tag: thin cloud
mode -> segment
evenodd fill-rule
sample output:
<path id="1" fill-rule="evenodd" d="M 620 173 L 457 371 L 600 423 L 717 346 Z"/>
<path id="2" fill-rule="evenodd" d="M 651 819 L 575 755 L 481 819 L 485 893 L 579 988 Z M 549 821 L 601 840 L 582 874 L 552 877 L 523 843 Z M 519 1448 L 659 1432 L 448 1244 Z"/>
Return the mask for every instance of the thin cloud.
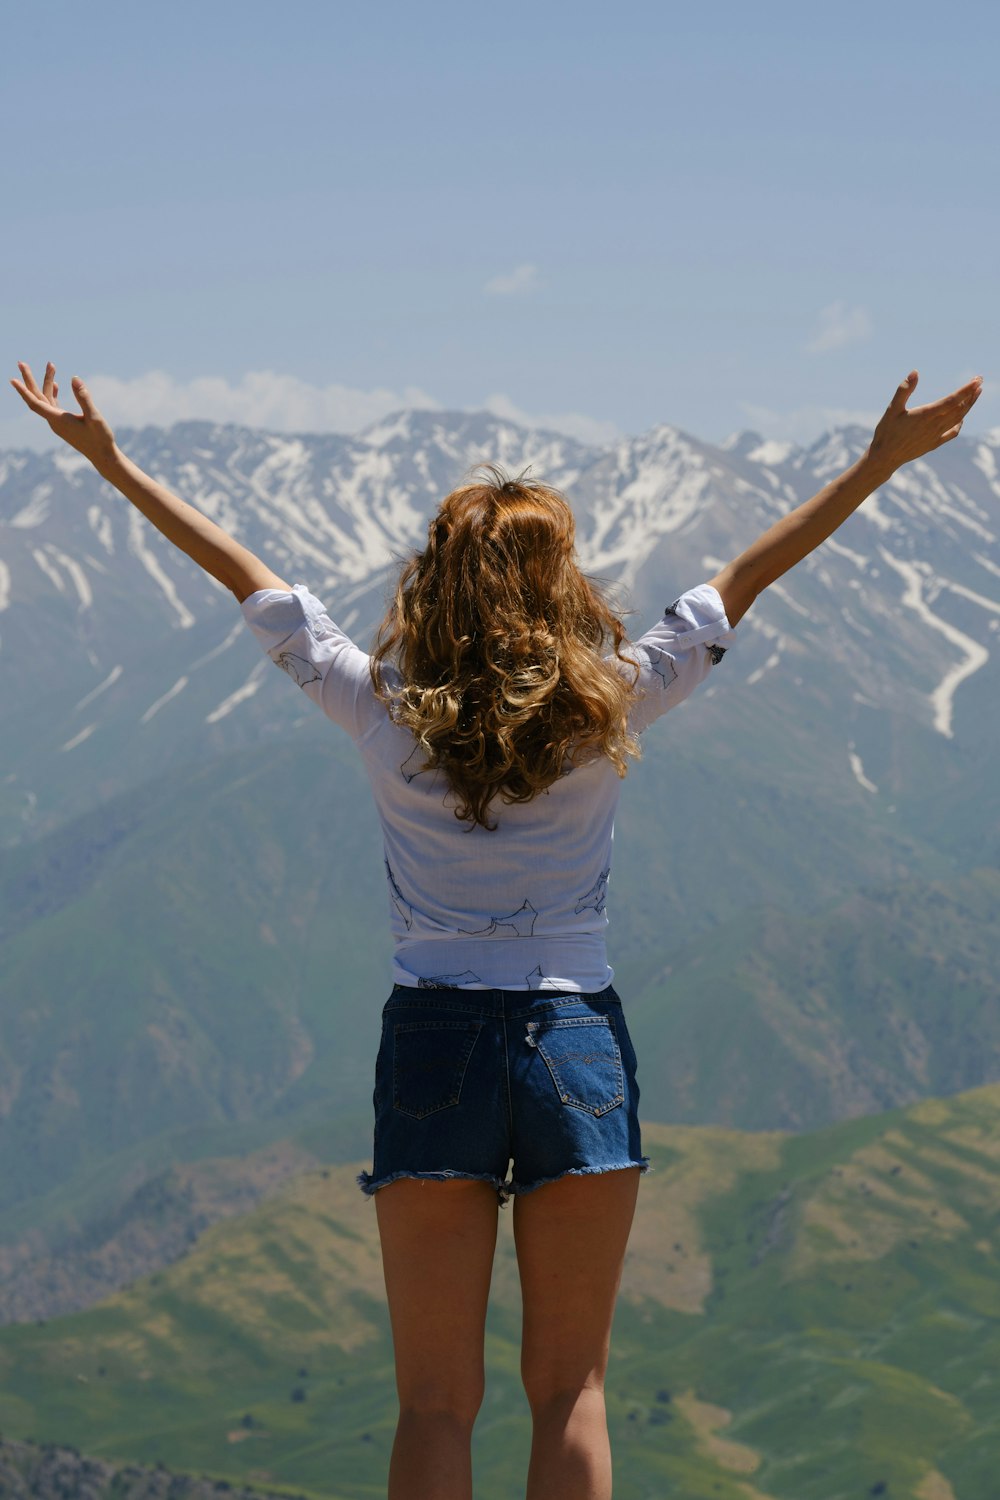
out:
<path id="1" fill-rule="evenodd" d="M 507 296 L 521 294 L 534 288 L 538 283 L 538 267 L 532 264 L 521 264 L 510 272 L 495 276 L 485 284 L 484 290 L 487 294 Z"/>
<path id="2" fill-rule="evenodd" d="M 751 426 L 766 438 L 790 441 L 798 445 L 806 446 L 824 433 L 834 428 L 849 425 L 859 425 L 874 429 L 883 412 L 868 409 L 818 405 L 809 405 L 782 412 L 740 400 L 738 404 Z"/>
<path id="3" fill-rule="evenodd" d="M 893 396 L 897 383 L 890 378 L 884 384 L 884 404 L 878 408 L 859 408 L 818 404 L 802 406 L 782 411 L 741 400 L 737 404 L 752 429 L 760 432 L 765 438 L 791 441 L 799 445 L 807 445 L 829 430 L 846 425 L 860 425 L 873 431 Z M 927 391 L 923 390 L 924 373 L 912 403 L 917 405 L 938 399 L 947 393 L 947 385 L 957 388 L 973 377 L 974 371 L 968 368 L 945 383 Z M 961 436 L 993 444 L 1000 444 L 1000 427 L 974 433 L 967 418 Z M 986 380 L 975 412 L 986 402 L 986 412 L 1000 394 L 1000 381 Z"/>
<path id="4" fill-rule="evenodd" d="M 870 338 L 872 331 L 871 320 L 866 309 L 859 306 L 851 308 L 845 301 L 835 301 L 822 309 L 819 315 L 819 330 L 804 347 L 807 352 L 822 353 L 841 348 Z"/>
<path id="5" fill-rule="evenodd" d="M 339 384 L 313 385 L 295 376 L 268 371 L 251 371 L 234 382 L 218 376 L 197 376 L 185 382 L 156 369 L 130 379 L 82 372 L 97 404 L 115 430 L 153 426 L 167 428 L 180 421 L 194 419 L 280 433 L 356 433 L 393 412 L 405 409 L 443 410 L 443 403 L 419 387 L 360 389 Z M 590 445 L 605 446 L 621 436 L 614 424 L 576 412 L 534 415 L 516 406 L 508 396 L 498 393 L 458 409 L 483 410 L 523 426 L 549 429 Z M 46 424 L 27 411 L 15 412 L 12 418 L 0 418 L 0 448 L 27 448 L 39 451 L 61 446 Z M 60 398 L 73 410 L 68 376 L 60 381 Z"/>
<path id="6" fill-rule="evenodd" d="M 570 437 L 581 443 L 592 446 L 609 446 L 623 435 L 614 423 L 575 412 L 532 416 L 516 405 L 503 393 L 496 393 L 487 397 L 481 404 L 481 408 L 497 416 L 523 426 L 550 430 Z"/>
<path id="7" fill-rule="evenodd" d="M 249 372 L 233 383 L 223 377 L 201 376 L 183 382 L 162 371 L 152 371 L 127 381 L 99 373 L 87 378 L 95 399 L 112 423 L 126 428 L 150 424 L 167 427 L 180 420 L 199 419 L 220 423 L 231 422 L 253 428 L 285 432 L 352 432 L 400 408 L 438 409 L 441 404 L 420 388 L 362 390 L 338 384 L 315 386 L 297 377 L 266 370 Z"/>

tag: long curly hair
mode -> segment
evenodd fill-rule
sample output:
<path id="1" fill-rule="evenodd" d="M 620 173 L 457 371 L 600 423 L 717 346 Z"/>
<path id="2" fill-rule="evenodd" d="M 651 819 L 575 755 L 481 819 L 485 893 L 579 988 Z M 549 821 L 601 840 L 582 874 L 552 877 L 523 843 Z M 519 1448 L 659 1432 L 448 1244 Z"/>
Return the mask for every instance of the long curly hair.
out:
<path id="1" fill-rule="evenodd" d="M 598 584 L 582 573 L 575 559 L 575 522 L 569 505 L 558 491 L 521 473 L 512 479 L 498 465 L 477 465 L 488 477 L 461 485 L 446 497 L 429 525 L 427 547 L 402 562 L 393 599 L 376 634 L 371 660 L 372 685 L 397 722 L 410 729 L 427 755 L 423 769 L 440 768 L 457 799 L 456 818 L 494 831 L 487 812 L 495 796 L 510 804 L 530 801 L 574 766 L 604 754 L 622 777 L 641 750 L 627 723 L 639 668 L 620 652 L 627 633 Z M 609 640 L 615 656 L 633 668 L 632 682 L 601 654 Z M 396 669 L 394 682 L 382 667 L 386 662 Z"/>

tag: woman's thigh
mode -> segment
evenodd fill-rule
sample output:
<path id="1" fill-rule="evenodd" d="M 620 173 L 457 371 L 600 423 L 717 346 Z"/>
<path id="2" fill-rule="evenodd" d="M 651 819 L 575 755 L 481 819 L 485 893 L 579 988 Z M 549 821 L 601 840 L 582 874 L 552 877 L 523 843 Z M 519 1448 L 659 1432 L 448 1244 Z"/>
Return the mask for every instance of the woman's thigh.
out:
<path id="1" fill-rule="evenodd" d="M 445 1411 L 473 1420 L 482 1400 L 485 1380 L 483 1339 L 498 1227 L 497 1191 L 487 1182 L 458 1178 L 440 1181 L 403 1177 L 383 1187 L 374 1194 L 394 1348 L 398 1394 L 401 1407 L 412 1410 Z"/>
<path id="2" fill-rule="evenodd" d="M 568 1175 L 514 1199 L 513 1226 L 523 1301 L 521 1373 L 529 1403 L 534 1409 L 560 1396 L 588 1387 L 603 1387 L 609 1352 L 614 1311 L 637 1200 L 640 1168 L 636 1167 L 584 1175 Z"/>

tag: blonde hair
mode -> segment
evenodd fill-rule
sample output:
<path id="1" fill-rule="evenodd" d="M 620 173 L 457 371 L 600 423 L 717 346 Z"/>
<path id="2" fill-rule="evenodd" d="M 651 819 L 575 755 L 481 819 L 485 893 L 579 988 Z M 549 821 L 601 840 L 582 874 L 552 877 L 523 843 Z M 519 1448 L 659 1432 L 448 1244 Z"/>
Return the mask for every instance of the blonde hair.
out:
<path id="1" fill-rule="evenodd" d="M 505 803 L 528 802 L 585 758 L 606 755 L 624 778 L 628 757 L 639 758 L 639 745 L 626 723 L 639 668 L 620 653 L 626 630 L 597 584 L 582 573 L 575 559 L 573 513 L 561 493 L 520 473 L 515 479 L 493 464 L 483 466 L 490 478 L 461 485 L 446 497 L 429 525 L 427 548 L 402 563 L 392 602 L 378 630 L 371 659 L 372 684 L 399 724 L 409 727 L 428 756 L 423 769 L 440 768 L 458 799 L 455 817 L 492 830 L 487 810 L 496 795 Z M 631 684 L 600 652 L 610 638 L 615 656 L 635 668 Z M 389 688 L 382 665 L 389 658 L 403 685 Z"/>

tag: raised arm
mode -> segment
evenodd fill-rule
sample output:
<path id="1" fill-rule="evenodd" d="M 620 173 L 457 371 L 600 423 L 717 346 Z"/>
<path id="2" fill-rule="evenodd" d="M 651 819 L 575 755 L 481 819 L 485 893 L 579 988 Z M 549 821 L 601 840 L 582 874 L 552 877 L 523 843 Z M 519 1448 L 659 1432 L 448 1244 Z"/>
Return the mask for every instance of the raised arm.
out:
<path id="1" fill-rule="evenodd" d="M 100 474 L 137 507 L 172 543 L 231 591 L 241 603 L 250 594 L 265 587 L 289 591 L 291 587 L 253 554 L 207 517 L 146 474 L 118 448 L 111 430 L 81 380 L 75 377 L 72 384 L 83 415 L 63 411 L 59 406 L 54 364 L 48 363 L 41 391 L 26 363 L 18 362 L 23 379 L 10 381 L 29 407 L 47 420 L 53 432 L 87 457 Z"/>
<path id="2" fill-rule="evenodd" d="M 956 436 L 968 411 L 982 391 L 981 375 L 936 403 L 908 410 L 905 403 L 917 385 L 918 373 L 912 370 L 896 391 L 864 455 L 811 498 L 780 519 L 709 581 L 721 596 L 729 623 L 735 625 L 762 591 L 821 544 L 853 512 L 899 468 Z"/>

